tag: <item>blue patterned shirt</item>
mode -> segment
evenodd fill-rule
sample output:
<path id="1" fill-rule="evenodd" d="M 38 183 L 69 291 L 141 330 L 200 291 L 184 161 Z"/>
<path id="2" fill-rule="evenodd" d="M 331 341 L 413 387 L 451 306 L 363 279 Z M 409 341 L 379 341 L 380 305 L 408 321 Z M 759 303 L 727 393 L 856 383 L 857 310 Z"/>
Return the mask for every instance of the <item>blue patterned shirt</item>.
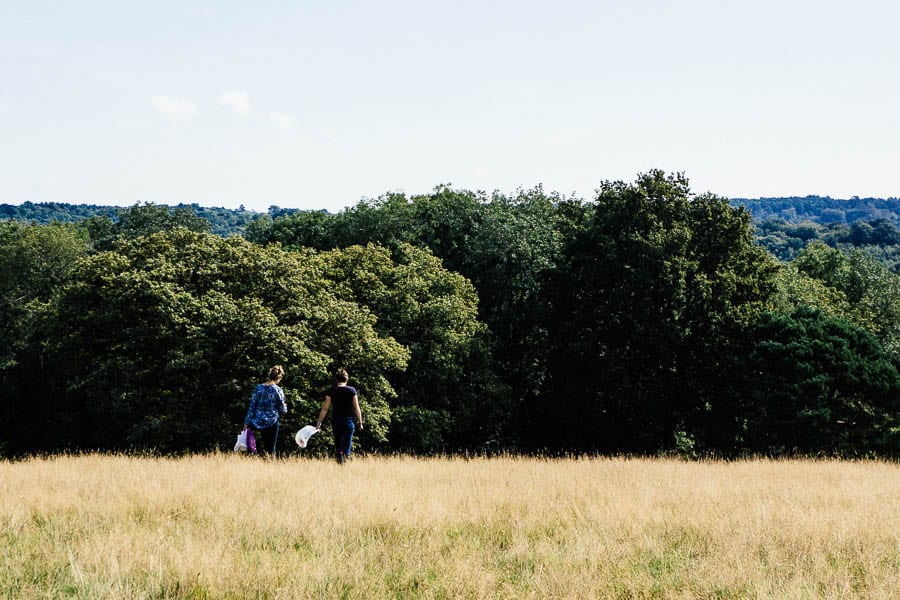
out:
<path id="1" fill-rule="evenodd" d="M 280 414 L 285 414 L 287 410 L 284 394 L 281 388 L 275 384 L 265 385 L 260 383 L 254 390 L 244 423 L 257 429 L 261 429 L 273 426 L 278 422 Z"/>

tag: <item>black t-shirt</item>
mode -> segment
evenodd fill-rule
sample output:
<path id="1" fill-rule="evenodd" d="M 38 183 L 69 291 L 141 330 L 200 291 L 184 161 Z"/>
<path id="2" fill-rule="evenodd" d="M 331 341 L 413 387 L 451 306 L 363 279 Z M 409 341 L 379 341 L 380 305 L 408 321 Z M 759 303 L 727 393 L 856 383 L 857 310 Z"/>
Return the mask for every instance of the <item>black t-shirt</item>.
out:
<path id="1" fill-rule="evenodd" d="M 333 386 L 327 393 L 331 400 L 334 412 L 333 413 L 334 418 L 338 418 L 355 417 L 355 413 L 353 407 L 353 397 L 357 395 L 356 389 L 350 386 Z"/>

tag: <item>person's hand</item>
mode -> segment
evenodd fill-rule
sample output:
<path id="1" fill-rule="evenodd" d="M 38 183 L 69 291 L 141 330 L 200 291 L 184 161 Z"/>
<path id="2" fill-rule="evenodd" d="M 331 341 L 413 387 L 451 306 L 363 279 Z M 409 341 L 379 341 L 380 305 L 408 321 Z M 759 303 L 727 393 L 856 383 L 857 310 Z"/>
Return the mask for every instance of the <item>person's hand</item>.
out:
<path id="1" fill-rule="evenodd" d="M 316 428 L 317 432 L 320 432 L 321 430 L 321 422 L 320 422 L 316 424 Z"/>
<path id="2" fill-rule="evenodd" d="M 362 422 L 361 423 L 360 421 L 359 426 L 360 431 L 364 430 L 364 426 Z"/>

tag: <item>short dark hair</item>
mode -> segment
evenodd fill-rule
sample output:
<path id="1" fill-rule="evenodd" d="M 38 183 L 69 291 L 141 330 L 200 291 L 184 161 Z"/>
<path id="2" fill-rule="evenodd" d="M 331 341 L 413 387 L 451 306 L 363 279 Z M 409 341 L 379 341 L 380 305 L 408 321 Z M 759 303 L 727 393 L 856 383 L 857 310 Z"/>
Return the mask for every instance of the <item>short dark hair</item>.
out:
<path id="1" fill-rule="evenodd" d="M 339 368 L 335 370 L 333 377 L 336 383 L 345 383 L 349 380 L 349 376 L 347 371 L 343 368 Z"/>

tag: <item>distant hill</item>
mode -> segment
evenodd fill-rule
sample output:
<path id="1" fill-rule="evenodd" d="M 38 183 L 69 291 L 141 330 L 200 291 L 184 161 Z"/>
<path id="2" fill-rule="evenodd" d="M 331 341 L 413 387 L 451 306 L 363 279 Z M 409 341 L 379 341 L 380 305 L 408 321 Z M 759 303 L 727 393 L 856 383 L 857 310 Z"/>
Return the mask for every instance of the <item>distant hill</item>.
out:
<path id="1" fill-rule="evenodd" d="M 53 202 L 45 202 L 39 203 L 25 202 L 20 205 L 0 204 L 0 219 L 11 219 L 45 224 L 53 221 L 64 222 L 75 222 L 92 217 L 107 217 L 115 221 L 118 217 L 118 212 L 127 207 L 73 204 Z M 182 204 L 172 206 L 173 209 L 188 207 L 198 216 L 210 222 L 211 232 L 222 236 L 242 234 L 246 226 L 264 213 L 242 209 L 230 209 L 218 207 L 204 207 L 197 204 Z M 268 214 L 276 216 L 292 211 L 273 206 Z"/>
<path id="2" fill-rule="evenodd" d="M 849 249 L 854 248 L 866 251 L 894 272 L 900 273 L 900 198 L 866 198 L 836 199 L 828 197 L 807 196 L 800 197 L 746 199 L 731 199 L 732 206 L 745 206 L 752 215 L 756 229 L 756 241 L 780 260 L 787 261 L 792 259 L 811 242 L 820 241 L 834 247 Z"/>
<path id="3" fill-rule="evenodd" d="M 0 204 L 0 219 L 9 219 L 40 223 L 44 224 L 52 221 L 73 222 L 95 216 L 107 216 L 111 218 L 116 218 L 116 212 L 120 207 L 93 205 L 70 204 L 53 202 L 34 203 L 27 201 L 20 205 Z"/>
<path id="4" fill-rule="evenodd" d="M 755 221 L 765 221 L 773 219 L 781 219 L 789 223 L 811 223 L 825 224 L 838 223 L 849 224 L 859 221 L 870 221 L 885 219 L 900 225 L 900 198 L 891 197 L 887 199 L 854 197 L 849 199 L 839 199 L 811 195 L 803 197 L 787 197 L 748 199 L 734 198 L 730 200 L 733 206 L 744 206 L 749 210 Z"/>

